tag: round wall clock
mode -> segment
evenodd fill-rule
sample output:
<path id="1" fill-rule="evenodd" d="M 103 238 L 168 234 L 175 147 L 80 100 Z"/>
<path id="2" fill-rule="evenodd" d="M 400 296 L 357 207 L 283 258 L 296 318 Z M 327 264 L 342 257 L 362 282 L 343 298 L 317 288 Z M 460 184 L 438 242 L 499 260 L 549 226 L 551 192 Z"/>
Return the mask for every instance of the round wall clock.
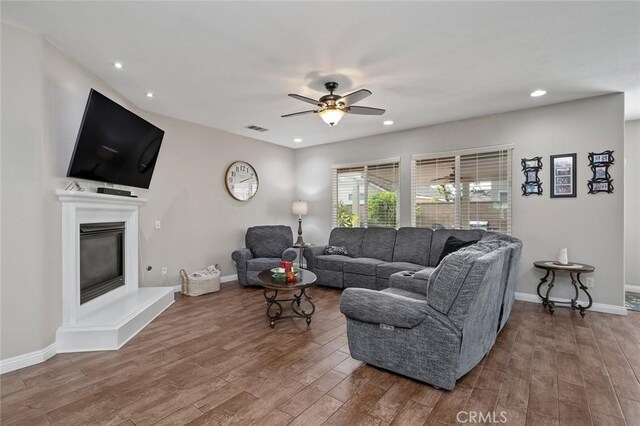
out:
<path id="1" fill-rule="evenodd" d="M 242 201 L 247 201 L 255 195 L 258 189 L 259 183 L 258 176 L 254 168 L 249 163 L 242 161 L 236 161 L 229 166 L 226 172 L 225 179 L 226 188 L 230 195 L 237 200 Z"/>

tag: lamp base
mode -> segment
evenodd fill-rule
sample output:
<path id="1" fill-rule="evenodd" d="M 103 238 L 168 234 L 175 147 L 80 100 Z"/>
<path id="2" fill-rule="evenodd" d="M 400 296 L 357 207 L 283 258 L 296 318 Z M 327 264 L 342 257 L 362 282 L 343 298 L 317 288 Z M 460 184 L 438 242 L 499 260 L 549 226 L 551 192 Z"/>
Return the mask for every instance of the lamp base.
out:
<path id="1" fill-rule="evenodd" d="M 296 241 L 295 245 L 303 245 L 305 244 L 302 237 L 302 229 L 301 222 L 302 224 L 301 216 L 299 216 L 298 225 L 298 229 L 297 234 L 298 232 L 298 237 Z"/>

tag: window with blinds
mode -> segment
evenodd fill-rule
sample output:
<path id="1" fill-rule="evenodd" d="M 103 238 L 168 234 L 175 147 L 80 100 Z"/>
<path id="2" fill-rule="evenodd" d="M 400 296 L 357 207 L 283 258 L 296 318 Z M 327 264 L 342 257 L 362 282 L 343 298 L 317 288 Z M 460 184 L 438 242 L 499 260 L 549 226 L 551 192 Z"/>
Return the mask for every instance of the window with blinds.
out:
<path id="1" fill-rule="evenodd" d="M 459 229 L 478 229 L 493 230 L 508 234 L 511 234 L 511 149 L 497 151 L 472 153 L 435 158 L 415 159 L 412 163 L 412 195 L 413 203 L 412 222 L 414 226 L 421 227 Z"/>
<path id="2" fill-rule="evenodd" d="M 337 168 L 333 168 L 333 227 L 398 227 L 399 189 L 399 162 L 392 162 L 383 164 Z"/>

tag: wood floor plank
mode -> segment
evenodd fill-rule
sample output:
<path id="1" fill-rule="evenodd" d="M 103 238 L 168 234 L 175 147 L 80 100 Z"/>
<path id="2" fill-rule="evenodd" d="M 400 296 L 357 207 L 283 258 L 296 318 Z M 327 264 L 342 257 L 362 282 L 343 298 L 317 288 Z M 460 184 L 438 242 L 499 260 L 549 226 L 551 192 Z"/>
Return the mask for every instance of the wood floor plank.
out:
<path id="1" fill-rule="evenodd" d="M 459 380 L 454 391 L 444 391 L 360 362 L 350 357 L 344 317 L 339 310 L 340 290 L 325 288 L 312 288 L 317 310 L 310 327 L 296 319 L 281 321 L 271 330 L 265 318 L 264 298 L 260 290 L 226 283 L 220 292 L 194 298 L 177 295 L 175 303 L 118 351 L 60 354 L 43 363 L 0 376 L 0 421 L 1 425 L 77 424 L 167 425 L 198 424 L 253 425 L 319 424 L 332 425 L 432 425 L 455 424 L 457 413 L 505 414 L 508 425 L 635 425 L 640 417 L 640 313 L 630 312 L 626 318 L 589 311 L 584 319 L 572 309 L 558 308 L 553 317 L 538 304 L 515 301 L 509 321 L 487 357 Z"/>
<path id="2" fill-rule="evenodd" d="M 202 415 L 203 413 L 192 405 L 188 405 L 183 408 L 175 412 L 155 423 L 156 426 L 174 426 L 183 425 L 188 423 L 194 420 Z"/>
<path id="3" fill-rule="evenodd" d="M 381 419 L 384 422 L 391 422 L 410 399 L 421 386 L 419 383 L 409 379 L 403 378 L 399 378 L 376 403 L 369 411 L 369 414 Z"/>
<path id="4" fill-rule="evenodd" d="M 395 426 L 420 426 L 425 423 L 432 409 L 412 400 L 409 400 L 394 419 L 391 424 Z"/>
<path id="5" fill-rule="evenodd" d="M 319 426 L 332 416 L 343 404 L 343 403 L 326 395 L 317 401 L 293 421 L 289 424 L 293 426 Z"/>
<path id="6" fill-rule="evenodd" d="M 345 375 L 334 370 L 330 370 L 322 376 L 312 383 L 299 393 L 295 395 L 279 407 L 279 409 L 293 417 L 297 417 L 322 397 L 345 378 Z"/>

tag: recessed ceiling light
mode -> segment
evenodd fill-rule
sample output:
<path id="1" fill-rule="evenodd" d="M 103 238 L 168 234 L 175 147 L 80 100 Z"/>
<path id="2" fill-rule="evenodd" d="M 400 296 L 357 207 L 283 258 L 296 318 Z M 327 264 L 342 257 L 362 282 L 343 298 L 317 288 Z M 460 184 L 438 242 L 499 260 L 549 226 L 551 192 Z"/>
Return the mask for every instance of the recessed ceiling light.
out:
<path id="1" fill-rule="evenodd" d="M 532 97 L 537 97 L 544 96 L 547 92 L 544 90 L 535 90 L 529 95 Z"/>
<path id="2" fill-rule="evenodd" d="M 155 95 L 151 92 L 147 92 L 146 95 L 148 98 L 153 98 L 154 96 Z"/>
<path id="3" fill-rule="evenodd" d="M 297 143 L 303 142 L 302 141 L 302 139 L 300 138 L 294 138 L 294 139 L 293 141 Z"/>
<path id="4" fill-rule="evenodd" d="M 392 125 L 395 123 L 391 120 L 387 120 L 383 122 L 383 125 L 388 126 Z"/>
<path id="5" fill-rule="evenodd" d="M 115 62 L 114 65 L 114 67 L 118 69 L 122 69 L 123 66 L 121 62 Z"/>

